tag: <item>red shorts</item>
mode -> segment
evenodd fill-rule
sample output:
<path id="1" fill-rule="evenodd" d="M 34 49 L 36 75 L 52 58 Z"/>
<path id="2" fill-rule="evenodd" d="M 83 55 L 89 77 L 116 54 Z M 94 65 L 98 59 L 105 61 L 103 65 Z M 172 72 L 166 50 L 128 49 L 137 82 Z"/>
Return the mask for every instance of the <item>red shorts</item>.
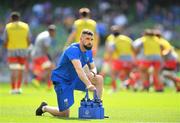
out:
<path id="1" fill-rule="evenodd" d="M 17 56 L 19 57 L 8 57 L 7 60 L 9 64 L 16 63 L 23 65 L 24 65 L 27 61 L 26 57 L 21 57 Z"/>
<path id="2" fill-rule="evenodd" d="M 177 61 L 175 60 L 166 60 L 164 63 L 164 67 L 170 69 L 175 70 L 177 66 Z"/>
<path id="3" fill-rule="evenodd" d="M 160 61 L 156 61 L 144 60 L 141 60 L 137 61 L 137 64 L 139 67 L 148 68 L 151 66 L 152 66 L 156 69 L 160 69 L 161 65 L 161 62 Z"/>
<path id="4" fill-rule="evenodd" d="M 116 71 L 123 70 L 131 70 L 133 65 L 132 62 L 120 60 L 114 60 L 112 63 L 112 69 Z"/>
<path id="5" fill-rule="evenodd" d="M 42 57 L 38 57 L 34 59 L 33 58 L 32 65 L 32 69 L 35 75 L 36 74 L 37 75 L 42 73 L 46 68 L 50 68 L 51 66 L 51 62 L 47 56 L 40 56 Z"/>

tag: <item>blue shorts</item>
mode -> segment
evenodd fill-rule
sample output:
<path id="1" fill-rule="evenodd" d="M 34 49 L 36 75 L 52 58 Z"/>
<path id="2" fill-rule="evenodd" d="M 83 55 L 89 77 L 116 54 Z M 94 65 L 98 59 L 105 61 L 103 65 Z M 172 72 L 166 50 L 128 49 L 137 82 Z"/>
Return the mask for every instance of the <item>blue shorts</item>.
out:
<path id="1" fill-rule="evenodd" d="M 60 82 L 53 82 L 55 91 L 56 91 L 57 98 L 59 110 L 62 111 L 64 111 L 70 108 L 74 103 L 74 90 L 76 90 L 85 91 L 86 87 L 84 83 L 79 79 L 79 77 L 76 78 L 76 79 L 69 83 L 67 82 L 62 81 Z"/>

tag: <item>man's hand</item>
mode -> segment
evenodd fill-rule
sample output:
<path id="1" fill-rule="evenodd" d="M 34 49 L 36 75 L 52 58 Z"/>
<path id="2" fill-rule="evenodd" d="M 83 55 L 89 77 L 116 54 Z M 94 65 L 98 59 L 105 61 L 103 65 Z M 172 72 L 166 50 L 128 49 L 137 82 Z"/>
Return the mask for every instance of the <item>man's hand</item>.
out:
<path id="1" fill-rule="evenodd" d="M 97 89 L 96 88 L 94 85 L 91 84 L 87 86 L 87 88 L 89 91 L 93 91 Z"/>
<path id="2" fill-rule="evenodd" d="M 169 54 L 170 50 L 163 50 L 162 53 L 163 56 L 167 56 L 165 55 Z"/>

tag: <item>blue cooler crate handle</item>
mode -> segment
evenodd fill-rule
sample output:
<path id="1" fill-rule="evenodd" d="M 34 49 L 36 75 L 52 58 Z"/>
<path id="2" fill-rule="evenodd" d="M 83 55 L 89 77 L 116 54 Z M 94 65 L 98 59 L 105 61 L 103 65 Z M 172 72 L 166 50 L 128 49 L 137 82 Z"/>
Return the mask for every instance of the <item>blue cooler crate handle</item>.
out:
<path id="1" fill-rule="evenodd" d="M 98 91 L 94 90 L 94 95 L 93 93 L 94 97 L 93 95 L 94 99 L 93 98 L 94 102 L 101 103 L 102 103 L 102 100 L 97 96 L 97 92 Z"/>
<path id="2" fill-rule="evenodd" d="M 97 91 L 95 90 L 93 95 L 93 99 L 92 100 L 89 98 L 88 89 L 86 89 L 86 93 L 85 97 L 81 100 L 81 106 L 79 108 L 79 118 L 86 119 L 101 119 L 108 118 L 108 116 L 104 116 L 104 110 L 101 99 L 97 96 Z"/>

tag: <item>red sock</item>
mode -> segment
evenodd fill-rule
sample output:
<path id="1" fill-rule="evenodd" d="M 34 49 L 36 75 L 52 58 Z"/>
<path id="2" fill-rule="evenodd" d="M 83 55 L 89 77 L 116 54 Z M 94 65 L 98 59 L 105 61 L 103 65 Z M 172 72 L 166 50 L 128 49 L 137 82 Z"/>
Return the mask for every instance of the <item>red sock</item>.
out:
<path id="1" fill-rule="evenodd" d="M 21 88 L 21 80 L 18 80 L 17 85 L 17 89 Z"/>
<path id="2" fill-rule="evenodd" d="M 17 85 L 17 89 L 19 89 L 21 86 L 22 78 L 22 74 L 19 74 L 18 77 Z"/>
<path id="3" fill-rule="evenodd" d="M 116 82 L 114 79 L 112 82 L 112 89 L 115 90 L 116 90 L 117 87 Z"/>
<path id="4" fill-rule="evenodd" d="M 14 80 L 13 82 L 12 80 L 11 85 L 12 90 L 14 90 L 16 88 L 16 84 Z"/>
<path id="5" fill-rule="evenodd" d="M 162 90 L 163 88 L 163 84 L 160 82 L 159 81 L 158 77 L 154 75 L 153 78 L 155 90 Z"/>
<path id="6" fill-rule="evenodd" d="M 11 84 L 11 88 L 12 90 L 16 89 L 16 79 L 17 81 L 15 72 L 12 71 L 11 76 L 11 80 L 10 78 Z"/>
<path id="7" fill-rule="evenodd" d="M 52 83 L 50 79 L 49 78 L 47 84 L 49 89 L 50 87 L 51 89 Z"/>

